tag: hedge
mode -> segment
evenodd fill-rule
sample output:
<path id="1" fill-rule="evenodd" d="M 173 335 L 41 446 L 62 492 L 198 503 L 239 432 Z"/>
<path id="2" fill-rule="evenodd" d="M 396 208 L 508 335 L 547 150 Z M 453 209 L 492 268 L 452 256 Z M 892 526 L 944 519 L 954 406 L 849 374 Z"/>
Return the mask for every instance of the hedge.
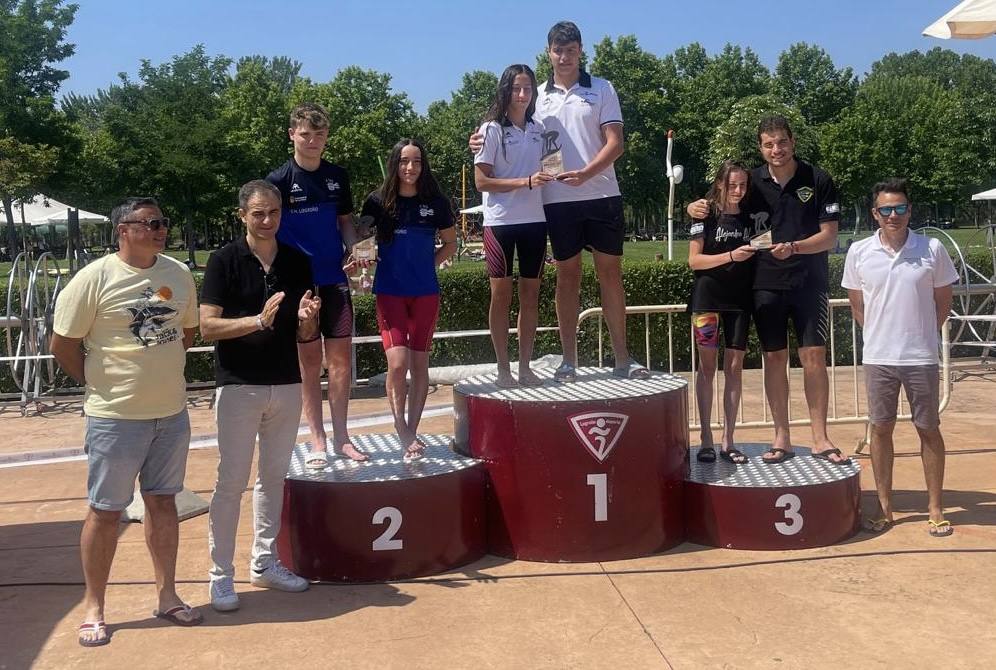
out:
<path id="1" fill-rule="evenodd" d="M 440 273 L 439 278 L 442 291 L 438 331 L 477 330 L 486 328 L 489 298 L 489 281 L 482 266 L 453 268 Z M 686 303 L 692 284 L 692 273 L 685 264 L 653 261 L 624 261 L 623 281 L 628 305 Z M 436 366 L 494 361 L 490 337 L 436 340 L 430 364 Z M 688 314 L 673 316 L 674 334 L 675 370 L 689 370 L 691 346 Z M 658 369 L 667 369 L 667 316 L 655 315 L 650 317 L 652 366 Z M 547 266 L 541 286 L 539 324 L 549 327 L 556 324 L 554 302 L 555 268 Z M 362 379 L 385 370 L 384 356 L 379 344 L 357 346 L 357 372 Z M 850 316 L 846 310 L 838 310 L 834 321 L 837 364 L 849 364 L 851 360 Z M 357 335 L 377 335 L 373 295 L 354 296 Z M 595 364 L 597 355 L 597 320 L 586 321 L 579 334 L 580 364 Z M 211 381 L 214 377 L 211 354 L 193 354 L 188 357 L 186 377 L 189 382 Z M 631 354 L 640 361 L 645 360 L 644 317 L 632 316 L 627 319 L 627 341 Z M 597 279 L 592 266 L 584 265 L 580 302 L 582 310 L 600 305 Z M 830 260 L 831 297 L 847 297 L 840 285 L 844 255 L 831 255 Z M 536 336 L 535 356 L 560 352 L 558 334 L 553 331 Z M 993 273 L 991 257 L 986 251 L 973 251 L 967 256 L 971 265 L 989 276 Z M 745 365 L 752 367 L 760 366 L 760 352 L 755 333 L 752 328 Z M 16 391 L 8 366 L 0 368 L 0 393 Z M 608 365 L 612 358 L 606 330 L 604 345 Z M 5 277 L 0 283 L 5 298 L 7 282 Z M 514 336 L 510 343 L 514 357 L 516 344 Z M 202 275 L 195 274 L 199 287 Z M 977 305 L 983 298 L 978 296 L 973 302 Z M 198 336 L 196 345 L 204 344 Z M 513 302 L 513 317 L 517 306 Z"/>

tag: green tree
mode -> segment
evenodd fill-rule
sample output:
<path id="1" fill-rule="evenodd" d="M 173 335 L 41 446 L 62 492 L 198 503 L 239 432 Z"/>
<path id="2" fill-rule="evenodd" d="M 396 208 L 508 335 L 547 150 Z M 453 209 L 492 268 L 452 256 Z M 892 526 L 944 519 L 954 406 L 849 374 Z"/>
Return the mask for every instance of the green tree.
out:
<path id="1" fill-rule="evenodd" d="M 237 184 L 264 177 L 277 166 L 287 160 L 289 149 L 287 130 L 292 94 L 300 76 L 301 63 L 285 57 L 267 58 L 263 56 L 251 56 L 240 59 L 236 65 L 234 74 L 226 84 L 222 93 L 221 116 L 226 132 L 225 142 L 234 172 L 230 177 Z"/>
<path id="2" fill-rule="evenodd" d="M 222 94 L 228 79 L 230 60 L 224 57 L 209 58 L 201 44 L 189 52 L 172 58 L 169 62 L 156 66 L 147 60 L 142 60 L 138 83 L 121 74 L 121 86 L 102 113 L 103 125 L 111 144 L 110 151 L 117 165 L 120 194 L 133 193 L 155 194 L 161 199 L 164 209 L 182 219 L 190 263 L 193 263 L 197 237 L 194 224 L 200 223 L 202 232 L 207 233 L 209 224 L 230 211 L 234 202 L 233 184 L 230 179 L 233 172 L 228 153 L 222 107 Z"/>
<path id="3" fill-rule="evenodd" d="M 970 185 L 979 188 L 989 188 L 996 179 L 996 116 L 996 60 L 982 58 L 969 54 L 960 55 L 950 50 L 936 47 L 925 53 L 914 51 L 903 54 L 889 53 L 873 65 L 866 82 L 908 76 L 926 77 L 945 90 L 955 92 L 962 100 L 962 110 L 967 116 L 966 122 L 969 135 L 958 139 L 963 142 L 968 162 L 977 163 L 980 167 Z M 948 133 L 944 132 L 936 141 L 943 141 Z"/>
<path id="4" fill-rule="evenodd" d="M 851 68 L 837 69 L 829 55 L 819 46 L 802 43 L 796 43 L 780 54 L 772 83 L 774 93 L 781 97 L 782 101 L 798 109 L 810 125 L 818 126 L 834 119 L 853 102 L 858 88 L 858 81 Z"/>
<path id="5" fill-rule="evenodd" d="M 697 42 L 677 50 L 663 59 L 663 66 L 671 82 L 666 93 L 674 99 L 676 110 L 672 124 L 675 131 L 675 161 L 683 164 L 686 170 L 685 193 L 702 194 L 711 180 L 712 174 L 708 167 L 710 142 L 718 127 L 727 119 L 734 104 L 743 98 L 770 93 L 770 74 L 753 50 L 729 44 L 717 56 L 710 58 Z"/>
<path id="6" fill-rule="evenodd" d="M 498 81 L 494 73 L 483 71 L 474 71 L 463 75 L 461 88 L 453 93 L 449 101 L 435 101 L 429 105 L 424 122 L 423 131 L 427 151 L 430 155 L 434 171 L 444 192 L 458 199 L 462 192 L 462 174 L 466 168 L 468 200 L 474 196 L 474 187 L 472 167 L 473 159 L 467 148 L 468 136 L 479 127 L 486 112 L 494 97 Z"/>
<path id="7" fill-rule="evenodd" d="M 944 202 L 965 197 L 971 189 L 983 159 L 970 150 L 974 142 L 971 116 L 959 94 L 925 77 L 904 75 L 896 77 L 876 77 L 863 83 L 852 107 L 842 113 L 840 119 L 824 128 L 821 139 L 825 167 L 833 174 L 841 190 L 854 201 L 859 215 L 863 210 L 860 205 L 873 184 L 886 177 L 901 176 L 909 178 L 917 202 Z"/>
<path id="8" fill-rule="evenodd" d="M 640 47 L 634 35 L 618 37 L 615 42 L 607 37 L 596 45 L 592 67 L 593 73 L 610 81 L 619 96 L 624 124 L 626 151 L 614 165 L 631 219 L 637 227 L 656 229 L 665 214 L 667 186 L 665 159 L 667 134 L 676 112 L 676 101 L 667 95 L 670 79 L 660 59 Z"/>
<path id="9" fill-rule="evenodd" d="M 67 127 L 55 107 L 54 97 L 61 84 L 70 75 L 54 66 L 73 54 L 75 46 L 65 42 L 66 32 L 74 17 L 78 5 L 65 5 L 59 0 L 0 0 L 0 200 L 6 213 L 9 251 L 13 252 L 17 247 L 12 203 L 15 198 L 33 195 L 42 188 L 47 178 L 56 170 L 60 147 L 68 140 Z"/>
<path id="10" fill-rule="evenodd" d="M 716 130 L 709 144 L 708 172 L 714 175 L 723 161 L 727 159 L 737 160 L 750 168 L 761 164 L 763 160 L 758 149 L 757 128 L 761 119 L 766 116 L 775 115 L 783 116 L 789 121 L 796 143 L 795 155 L 814 162 L 818 155 L 818 136 L 814 129 L 806 123 L 799 110 L 780 101 L 774 94 L 759 96 L 750 96 L 735 102 L 726 118 Z"/>

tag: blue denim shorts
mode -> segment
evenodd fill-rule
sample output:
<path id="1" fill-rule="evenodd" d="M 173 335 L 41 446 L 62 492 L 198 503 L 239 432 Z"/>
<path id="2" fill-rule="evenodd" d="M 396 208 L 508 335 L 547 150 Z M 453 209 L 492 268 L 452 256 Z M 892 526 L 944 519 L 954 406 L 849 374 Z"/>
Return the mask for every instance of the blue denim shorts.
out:
<path id="1" fill-rule="evenodd" d="M 97 510 L 118 511 L 125 509 L 132 501 L 137 476 L 142 493 L 157 495 L 175 495 L 182 490 L 191 431 L 188 413 L 186 409 L 176 415 L 157 419 L 137 420 L 91 417 L 86 417 L 85 450 L 88 456 L 88 497 L 90 505 Z"/>

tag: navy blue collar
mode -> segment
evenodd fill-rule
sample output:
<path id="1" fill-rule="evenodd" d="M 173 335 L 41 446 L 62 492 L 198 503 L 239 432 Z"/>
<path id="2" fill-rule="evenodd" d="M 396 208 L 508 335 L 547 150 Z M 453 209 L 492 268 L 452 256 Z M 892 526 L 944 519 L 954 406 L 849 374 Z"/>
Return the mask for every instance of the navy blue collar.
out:
<path id="1" fill-rule="evenodd" d="M 578 86 L 586 88 L 591 88 L 592 84 L 592 79 L 590 74 L 583 70 L 580 70 L 579 77 L 577 84 Z M 556 90 L 556 88 L 552 72 L 546 83 L 545 90 L 548 94 Z"/>

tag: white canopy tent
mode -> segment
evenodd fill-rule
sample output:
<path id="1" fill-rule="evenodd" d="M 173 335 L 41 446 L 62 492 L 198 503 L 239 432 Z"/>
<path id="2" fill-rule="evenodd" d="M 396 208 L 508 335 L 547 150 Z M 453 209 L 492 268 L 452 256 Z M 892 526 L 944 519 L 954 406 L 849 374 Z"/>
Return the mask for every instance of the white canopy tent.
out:
<path id="1" fill-rule="evenodd" d="M 974 194 L 971 199 L 974 201 L 992 200 L 996 200 L 996 188 Z"/>
<path id="2" fill-rule="evenodd" d="M 925 36 L 943 39 L 982 39 L 996 34 L 996 0 L 964 0 L 942 17 L 925 29 L 922 34 Z"/>
<path id="3" fill-rule="evenodd" d="M 42 226 L 53 225 L 66 227 L 68 223 L 68 210 L 76 208 L 40 194 L 23 202 L 23 222 L 31 226 Z M 79 223 L 109 223 L 109 219 L 102 215 L 96 214 L 79 209 Z M 15 201 L 13 208 L 13 217 L 16 224 L 22 224 L 22 213 L 21 202 Z M 1 204 L 0 207 L 0 225 L 6 224 L 6 215 Z"/>

